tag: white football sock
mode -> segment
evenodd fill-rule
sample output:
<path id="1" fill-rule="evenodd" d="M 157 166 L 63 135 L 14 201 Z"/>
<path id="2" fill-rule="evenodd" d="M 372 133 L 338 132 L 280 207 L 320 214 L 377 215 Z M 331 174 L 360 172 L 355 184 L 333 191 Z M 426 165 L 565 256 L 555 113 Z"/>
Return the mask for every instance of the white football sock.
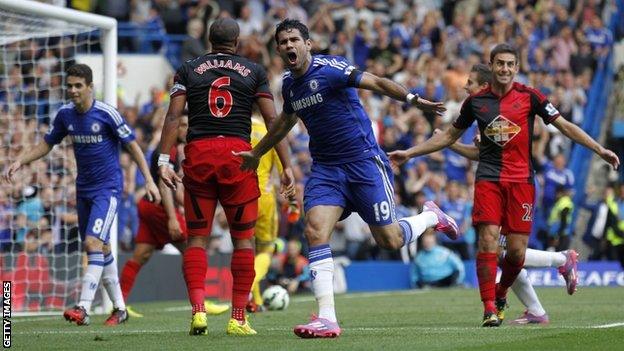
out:
<path id="1" fill-rule="evenodd" d="M 104 256 L 104 265 L 102 277 L 102 281 L 110 299 L 112 300 L 114 307 L 121 310 L 125 310 L 125 303 L 121 289 L 119 280 L 118 275 L 118 270 L 113 256 L 109 253 L 108 255 Z"/>
<path id="2" fill-rule="evenodd" d="M 524 266 L 527 267 L 551 267 L 555 268 L 565 264 L 567 257 L 563 252 L 552 252 L 530 249 L 526 250 Z"/>
<path id="3" fill-rule="evenodd" d="M 89 313 L 102 274 L 104 261 L 104 257 L 102 252 L 91 252 L 87 254 L 88 256 L 88 264 L 82 279 L 82 285 L 79 303 L 78 306 L 84 307 L 88 314 Z"/>
<path id="4" fill-rule="evenodd" d="M 434 212 L 430 211 L 424 211 L 418 215 L 409 217 L 406 217 L 399 220 L 399 225 L 401 225 L 404 236 L 404 241 L 403 246 L 407 245 L 413 241 L 417 240 L 419 236 L 423 233 L 429 228 L 431 228 L 438 224 L 438 217 Z M 402 223 L 406 223 L 411 230 L 410 234 L 407 229 Z"/>
<path id="5" fill-rule="evenodd" d="M 532 285 L 529 280 L 527 270 L 523 268 L 518 275 L 511 288 L 518 298 L 527 309 L 530 313 L 536 316 L 543 316 L 546 312 L 542 306 Z"/>
<path id="6" fill-rule="evenodd" d="M 326 244 L 313 247 L 310 248 L 309 257 L 310 264 L 311 282 L 313 292 L 319 306 L 319 318 L 323 318 L 333 322 L 337 321 L 334 304 L 333 274 L 334 270 L 333 260 L 330 247 Z"/>

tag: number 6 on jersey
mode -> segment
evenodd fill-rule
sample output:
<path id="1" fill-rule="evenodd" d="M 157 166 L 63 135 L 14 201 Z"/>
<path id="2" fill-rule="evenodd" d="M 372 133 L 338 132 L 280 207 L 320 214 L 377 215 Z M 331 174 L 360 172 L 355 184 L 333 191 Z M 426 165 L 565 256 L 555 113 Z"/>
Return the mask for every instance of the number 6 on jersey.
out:
<path id="1" fill-rule="evenodd" d="M 232 108 L 233 102 L 233 98 L 231 93 L 226 89 L 224 87 L 230 86 L 230 77 L 224 76 L 217 79 L 212 83 L 208 93 L 208 104 L 212 115 L 218 118 L 223 118 L 227 116 L 230 112 Z M 219 107 L 219 99 L 221 99 L 221 107 Z"/>

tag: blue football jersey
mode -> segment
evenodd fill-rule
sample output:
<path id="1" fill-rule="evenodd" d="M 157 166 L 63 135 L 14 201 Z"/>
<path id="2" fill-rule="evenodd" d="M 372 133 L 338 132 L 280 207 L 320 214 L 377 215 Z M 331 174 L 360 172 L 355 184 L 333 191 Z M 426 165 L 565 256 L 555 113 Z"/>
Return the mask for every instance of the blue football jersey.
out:
<path id="1" fill-rule="evenodd" d="M 121 192 L 123 187 L 122 174 L 119 158 L 121 143 L 125 144 L 135 140 L 134 133 L 116 109 L 109 105 L 96 100 L 90 109 L 85 114 L 80 114 L 75 108 L 73 103 L 65 105 L 59 110 L 55 119 L 44 139 L 48 144 L 53 145 L 60 143 L 67 134 L 71 137 L 78 171 L 76 182 L 76 188 L 78 193 L 92 192 L 104 190 L 111 190 Z"/>
<path id="2" fill-rule="evenodd" d="M 325 55 L 313 55 L 311 65 L 303 76 L 295 78 L 290 72 L 285 73 L 283 79 L 282 93 L 284 102 L 283 112 L 290 114 L 296 114 L 304 123 L 310 135 L 309 149 L 312 157 L 315 162 L 326 164 L 341 164 L 376 156 L 382 152 L 378 145 L 374 136 L 370 120 L 359 100 L 357 90 L 362 74 L 350 77 L 355 68 L 344 57 Z"/>

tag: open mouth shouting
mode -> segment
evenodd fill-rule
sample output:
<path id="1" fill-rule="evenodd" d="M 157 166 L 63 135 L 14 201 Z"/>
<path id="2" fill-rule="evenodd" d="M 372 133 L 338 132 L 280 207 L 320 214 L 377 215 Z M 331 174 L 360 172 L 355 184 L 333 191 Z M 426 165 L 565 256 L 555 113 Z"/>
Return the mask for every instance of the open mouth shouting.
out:
<path id="1" fill-rule="evenodd" d="M 296 51 L 291 51 L 287 53 L 287 58 L 289 66 L 295 66 L 297 62 L 297 55 Z"/>

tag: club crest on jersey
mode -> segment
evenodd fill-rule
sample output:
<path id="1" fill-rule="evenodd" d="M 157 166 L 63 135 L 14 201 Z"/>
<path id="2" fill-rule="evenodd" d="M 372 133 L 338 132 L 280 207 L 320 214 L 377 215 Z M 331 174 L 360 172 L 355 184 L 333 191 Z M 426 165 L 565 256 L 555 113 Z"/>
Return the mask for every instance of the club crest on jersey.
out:
<path id="1" fill-rule="evenodd" d="M 501 147 L 503 147 L 517 135 L 521 132 L 521 127 L 519 126 L 502 115 L 498 115 L 493 121 L 488 124 L 484 130 L 484 135 L 496 144 Z"/>
<path id="2" fill-rule="evenodd" d="M 100 131 L 101 127 L 99 123 L 93 123 L 91 126 L 91 128 L 92 132 L 96 133 Z"/>
<path id="3" fill-rule="evenodd" d="M 312 92 L 316 91 L 318 88 L 318 81 L 315 79 L 314 79 L 309 82 L 309 86 Z"/>

